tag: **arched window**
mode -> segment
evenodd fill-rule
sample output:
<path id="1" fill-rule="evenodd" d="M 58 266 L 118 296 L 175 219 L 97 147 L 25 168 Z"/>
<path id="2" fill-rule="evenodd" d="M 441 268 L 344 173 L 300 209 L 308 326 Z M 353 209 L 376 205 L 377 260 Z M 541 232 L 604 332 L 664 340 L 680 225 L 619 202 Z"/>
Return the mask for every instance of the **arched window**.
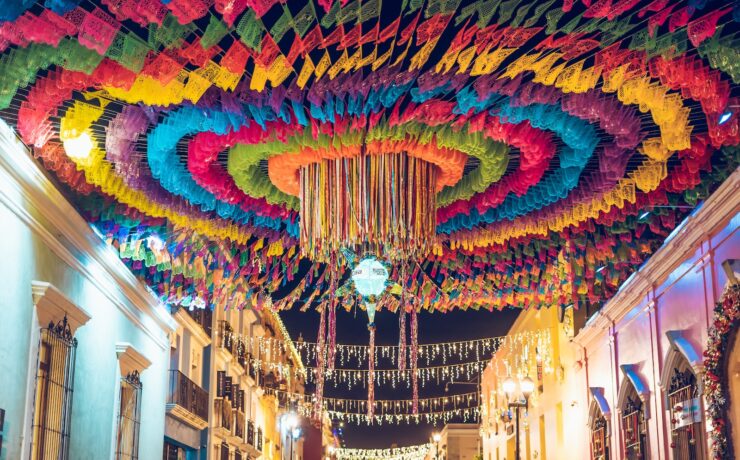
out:
<path id="1" fill-rule="evenodd" d="M 604 395 L 604 389 L 600 387 L 591 387 L 590 390 L 593 398 L 589 412 L 589 425 L 591 436 L 591 447 L 593 460 L 610 460 L 610 428 L 609 419 L 611 415 L 610 409 L 607 401 Z"/>
<path id="2" fill-rule="evenodd" d="M 667 393 L 667 398 L 670 418 L 671 440 L 670 444 L 673 460 L 698 460 L 704 458 L 702 448 L 702 412 L 700 398 L 700 393 L 696 377 L 688 362 L 684 357 L 677 364 L 673 371 Z"/>
<path id="3" fill-rule="evenodd" d="M 598 416 L 593 419 L 591 426 L 591 442 L 593 458 L 595 460 L 607 460 L 610 458 L 609 449 L 609 441 L 608 424 L 606 418 L 599 413 Z"/>
<path id="4" fill-rule="evenodd" d="M 643 402 L 631 382 L 626 382 L 623 384 L 629 386 L 621 407 L 621 426 L 624 443 L 625 453 L 625 458 L 629 460 L 643 460 L 647 458 L 647 425 L 645 419 L 645 414 L 643 408 Z"/>

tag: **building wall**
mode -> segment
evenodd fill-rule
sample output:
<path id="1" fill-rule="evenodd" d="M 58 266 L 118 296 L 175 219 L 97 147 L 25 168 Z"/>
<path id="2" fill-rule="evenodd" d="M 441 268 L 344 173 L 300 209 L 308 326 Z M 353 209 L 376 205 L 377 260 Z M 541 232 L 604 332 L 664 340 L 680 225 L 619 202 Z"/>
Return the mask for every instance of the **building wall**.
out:
<path id="1" fill-rule="evenodd" d="M 71 423 L 70 458 L 79 459 L 110 457 L 115 447 L 118 389 L 120 385 L 120 372 L 116 348 L 118 344 L 127 343 L 152 363 L 141 375 L 143 386 L 139 452 L 142 459 L 161 458 L 164 421 L 168 359 L 167 334 L 175 326 L 170 316 L 133 276 L 45 177 L 20 144 L 15 141 L 8 127 L 0 121 L 0 273 L 2 289 L 0 297 L 0 407 L 6 411 L 1 459 L 27 458 L 31 441 L 32 406 L 37 358 L 39 324 L 32 294 L 32 280 L 50 283 L 70 301 L 88 313 L 91 319 L 76 330 L 77 347 Z"/>
<path id="2" fill-rule="evenodd" d="M 432 446 L 426 457 L 427 459 L 440 460 L 474 460 L 481 446 L 481 440 L 479 434 L 479 425 L 467 423 L 452 423 L 445 426 L 440 433 L 440 441 Z"/>
<path id="3" fill-rule="evenodd" d="M 668 240 L 598 313 L 594 315 L 576 337 L 571 337 L 558 319 L 557 308 L 523 312 L 509 333 L 549 328 L 553 331 L 553 371 L 542 378 L 542 391 L 533 395 L 528 415 L 522 418 L 521 445 L 522 458 L 540 459 L 591 458 L 589 415 L 602 412 L 596 408 L 592 388 L 602 391 L 608 407 L 606 414 L 610 427 L 611 459 L 617 459 L 625 456 L 618 399 L 628 384 L 621 365 L 634 366 L 638 378 L 647 388 L 644 399 L 649 415 L 647 422 L 648 459 L 670 459 L 671 430 L 669 410 L 665 393 L 673 363 L 667 361 L 681 352 L 669 340 L 667 332 L 676 330 L 688 345 L 688 358 L 700 380 L 702 353 L 705 347 L 713 307 L 728 281 L 721 265 L 726 259 L 740 259 L 740 221 L 738 195 L 740 172 L 736 171 Z M 506 376 L 495 365 L 496 357 L 484 372 L 482 389 L 486 405 L 483 426 L 484 459 L 513 459 L 513 430 L 499 419 L 500 411 L 506 406 L 500 383 Z M 705 434 L 702 448 L 708 452 Z"/>

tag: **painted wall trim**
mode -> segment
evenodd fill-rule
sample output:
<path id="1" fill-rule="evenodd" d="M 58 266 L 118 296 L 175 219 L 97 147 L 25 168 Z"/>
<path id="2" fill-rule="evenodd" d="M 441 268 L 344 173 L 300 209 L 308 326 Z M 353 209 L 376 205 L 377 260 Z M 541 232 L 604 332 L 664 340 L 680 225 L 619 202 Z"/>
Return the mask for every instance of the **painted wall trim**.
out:
<path id="1" fill-rule="evenodd" d="M 175 329 L 176 323 L 159 301 L 128 269 L 109 246 L 108 247 L 49 180 L 31 157 L 27 147 L 17 139 L 14 131 L 0 118 L 0 199 L 0 203 L 5 206 L 38 235 L 52 251 L 66 263 L 86 277 L 130 320 L 147 333 L 160 348 L 167 349 L 169 345 L 167 334 Z M 121 294 L 128 302 L 121 301 Z M 43 216 L 44 222 L 35 216 Z"/>
<path id="2" fill-rule="evenodd" d="M 644 300 L 653 287 L 667 278 L 685 259 L 687 253 L 696 247 L 698 242 L 707 237 L 707 229 L 722 229 L 740 210 L 740 200 L 736 199 L 740 191 L 740 168 L 729 176 L 711 196 L 707 198 L 699 208 L 685 219 L 668 239 L 648 260 L 642 268 L 633 274 L 620 288 L 613 298 L 607 301 L 599 312 L 600 315 L 605 315 L 617 324 L 638 304 Z M 591 343 L 599 338 L 602 328 L 591 322 L 586 325 L 574 339 L 580 345 L 588 348 Z"/>

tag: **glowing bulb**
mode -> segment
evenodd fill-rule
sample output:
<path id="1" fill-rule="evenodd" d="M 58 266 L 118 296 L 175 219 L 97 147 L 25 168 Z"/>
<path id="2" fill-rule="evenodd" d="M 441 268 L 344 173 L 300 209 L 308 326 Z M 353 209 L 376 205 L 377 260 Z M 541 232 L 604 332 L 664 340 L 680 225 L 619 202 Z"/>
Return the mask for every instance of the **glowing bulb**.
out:
<path id="1" fill-rule="evenodd" d="M 727 110 L 720 115 L 718 121 L 718 125 L 722 125 L 730 120 L 733 114 L 733 112 L 729 110 Z"/>
<path id="2" fill-rule="evenodd" d="M 524 393 L 525 398 L 532 394 L 535 388 L 535 386 L 534 382 L 531 378 L 527 376 L 521 382 L 521 388 L 523 395 Z"/>
<path id="3" fill-rule="evenodd" d="M 162 251 L 164 249 L 165 245 L 164 241 L 158 236 L 156 235 L 150 235 L 147 239 L 149 246 L 152 250 L 158 251 Z"/>
<path id="4" fill-rule="evenodd" d="M 504 381 L 502 385 L 503 390 L 509 399 L 516 389 L 516 383 L 512 377 L 508 376 Z"/>
<path id="5" fill-rule="evenodd" d="M 352 277 L 355 287 L 359 294 L 365 297 L 380 295 L 385 289 L 388 276 L 388 272 L 384 265 L 372 256 L 361 261 L 353 271 Z"/>
<path id="6" fill-rule="evenodd" d="M 79 136 L 74 138 L 63 139 L 63 143 L 66 153 L 70 158 L 78 160 L 84 160 L 88 158 L 94 146 L 93 140 L 88 133 L 84 132 Z"/>

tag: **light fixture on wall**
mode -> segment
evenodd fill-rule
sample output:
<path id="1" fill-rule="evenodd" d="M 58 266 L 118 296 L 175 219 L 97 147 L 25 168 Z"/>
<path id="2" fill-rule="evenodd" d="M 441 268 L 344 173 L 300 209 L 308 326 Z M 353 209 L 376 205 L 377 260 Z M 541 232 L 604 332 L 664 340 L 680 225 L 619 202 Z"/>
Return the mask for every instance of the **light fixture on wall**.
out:
<path id="1" fill-rule="evenodd" d="M 71 158 L 77 160 L 84 160 L 89 157 L 94 147 L 94 143 L 88 132 L 82 132 L 79 136 L 70 138 L 64 138 L 63 143 L 66 154 Z"/>

